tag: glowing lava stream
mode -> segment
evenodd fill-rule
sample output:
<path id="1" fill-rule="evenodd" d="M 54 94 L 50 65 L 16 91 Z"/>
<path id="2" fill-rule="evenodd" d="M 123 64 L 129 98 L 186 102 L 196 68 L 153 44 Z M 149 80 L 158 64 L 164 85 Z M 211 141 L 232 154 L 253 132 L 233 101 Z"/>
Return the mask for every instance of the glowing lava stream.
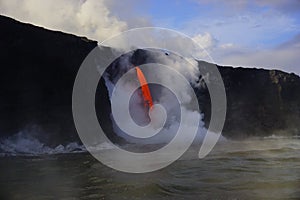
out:
<path id="1" fill-rule="evenodd" d="M 148 85 L 147 81 L 143 73 L 139 67 L 135 67 L 137 74 L 138 79 L 141 87 L 144 103 L 144 106 L 149 109 L 153 106 L 153 102 L 152 98 Z"/>

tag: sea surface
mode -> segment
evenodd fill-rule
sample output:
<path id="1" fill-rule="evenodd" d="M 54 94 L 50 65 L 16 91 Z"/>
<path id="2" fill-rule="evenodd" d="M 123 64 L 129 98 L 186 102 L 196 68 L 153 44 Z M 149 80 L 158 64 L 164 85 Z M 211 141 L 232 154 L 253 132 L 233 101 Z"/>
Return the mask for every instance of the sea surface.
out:
<path id="1" fill-rule="evenodd" d="M 35 155 L 29 154 L 2 155 L 0 159 L 0 199 L 110 199 L 126 199 L 130 200 L 139 199 L 147 200 L 160 199 L 249 199 L 300 199 L 300 139 L 296 137 L 273 137 L 257 138 L 241 141 L 233 141 L 227 140 L 218 143 L 210 154 L 203 159 L 198 159 L 197 156 L 200 146 L 192 146 L 183 157 L 166 168 L 155 172 L 144 174 L 129 174 L 116 171 L 105 166 L 95 159 L 89 153 L 80 151 L 75 153 L 47 153 Z"/>

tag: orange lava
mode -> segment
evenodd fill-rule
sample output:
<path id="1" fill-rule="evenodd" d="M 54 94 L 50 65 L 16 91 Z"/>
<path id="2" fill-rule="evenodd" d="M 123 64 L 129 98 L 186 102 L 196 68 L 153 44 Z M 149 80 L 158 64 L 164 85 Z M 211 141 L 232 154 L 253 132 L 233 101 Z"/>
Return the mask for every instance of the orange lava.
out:
<path id="1" fill-rule="evenodd" d="M 143 73 L 139 67 L 135 67 L 137 74 L 138 79 L 141 87 L 144 103 L 144 106 L 149 109 L 150 108 L 153 106 L 153 102 L 152 98 L 148 85 L 147 81 Z"/>

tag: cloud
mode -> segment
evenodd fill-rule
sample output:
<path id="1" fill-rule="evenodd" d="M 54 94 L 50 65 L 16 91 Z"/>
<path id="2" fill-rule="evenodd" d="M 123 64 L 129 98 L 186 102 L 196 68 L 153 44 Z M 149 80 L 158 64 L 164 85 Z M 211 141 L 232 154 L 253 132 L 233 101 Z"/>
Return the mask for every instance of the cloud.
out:
<path id="1" fill-rule="evenodd" d="M 195 18 L 189 21 L 185 22 L 184 28 L 184 32 L 194 35 L 198 33 L 206 32 L 210 34 L 217 40 L 221 43 L 230 43 L 254 47 L 257 45 L 262 46 L 269 43 L 275 43 L 283 39 L 288 35 L 296 34 L 298 31 L 298 27 L 294 19 L 288 16 L 279 13 L 275 11 L 264 11 L 258 12 L 246 12 L 242 14 L 238 15 L 230 16 L 224 17 L 226 16 L 217 15 L 212 17 L 208 16 Z"/>
<path id="2" fill-rule="evenodd" d="M 202 11 L 197 17 L 185 22 L 183 30 L 190 35 L 194 35 L 200 33 L 206 33 L 217 41 L 211 45 L 203 39 L 199 39 L 200 42 L 205 43 L 210 47 L 209 53 L 215 62 L 222 65 L 249 67 L 276 68 L 284 71 L 293 72 L 300 74 L 298 67 L 300 63 L 298 58 L 299 52 L 299 42 L 300 38 L 299 34 L 299 21 L 295 11 L 300 10 L 300 1 L 282 1 L 276 0 L 272 1 L 268 0 L 256 1 L 237 0 L 239 1 L 195 0 Z M 206 7 L 208 11 L 202 10 Z"/>
<path id="3" fill-rule="evenodd" d="M 151 21 L 151 16 L 146 15 L 145 13 L 141 13 L 139 8 L 140 6 L 145 7 L 149 7 L 146 2 L 137 0 L 125 0 L 121 1 L 117 0 L 107 0 L 106 3 L 110 11 L 113 16 L 117 16 L 120 20 L 121 19 L 127 23 L 129 29 L 133 28 L 146 27 L 153 26 L 153 24 Z"/>
<path id="4" fill-rule="evenodd" d="M 208 52 L 217 63 L 221 64 L 241 66 L 257 66 L 282 69 L 288 71 L 292 71 L 300 74 L 298 67 L 299 63 L 299 35 L 292 39 L 286 42 L 284 40 L 297 34 L 299 30 L 299 20 L 294 15 L 300 12 L 300 1 L 296 0 L 285 1 L 275 0 L 256 0 L 252 1 L 240 0 L 236 1 L 198 0 L 193 0 L 199 3 L 201 9 L 196 17 L 188 20 L 182 19 L 182 31 L 188 34 Z M 0 13 L 20 20 L 44 27 L 87 37 L 95 40 L 102 41 L 123 31 L 133 28 L 153 25 L 150 19 L 155 18 L 155 16 L 148 16 L 141 13 L 138 6 L 145 8 L 147 3 L 136 0 L 116 1 L 118 0 L 0 0 Z M 185 45 L 185 49 L 194 47 L 186 47 L 185 41 L 178 40 L 176 46 Z M 206 58 L 206 52 L 199 52 L 197 57 Z M 167 16 L 159 21 L 167 20 L 171 16 Z M 208 5 L 206 10 L 202 10 L 203 5 Z M 148 36 L 142 35 L 144 39 L 148 40 Z M 166 39 L 162 42 L 173 42 Z"/>
<path id="5" fill-rule="evenodd" d="M 247 0 L 193 0 L 196 2 L 202 5 L 212 5 L 216 8 L 219 9 L 223 9 L 224 13 L 229 14 L 225 11 L 231 10 L 232 11 L 236 11 L 243 12 L 250 9 L 254 7 L 259 8 L 266 8 L 279 11 L 288 13 L 293 12 L 299 12 L 300 10 L 300 1 L 298 0 L 290 0 L 286 1 L 278 0 L 255 0 L 251 1 Z"/>
<path id="6" fill-rule="evenodd" d="M 207 33 L 202 34 L 198 34 L 191 38 L 195 41 L 195 42 L 203 48 L 207 50 L 207 51 L 211 51 L 216 45 L 218 41 L 209 33 L 205 32 Z"/>
<path id="7" fill-rule="evenodd" d="M 300 10 L 300 1 L 298 0 L 290 0 L 286 1 L 278 0 L 255 0 L 254 3 L 260 6 L 267 6 L 274 9 L 279 10 L 279 11 L 288 13 L 293 12 L 299 12 Z"/>
<path id="8" fill-rule="evenodd" d="M 127 22 L 119 19 L 111 13 L 110 9 L 106 0 L 76 0 L 72 1 L 68 0 L 39 0 L 41 1 L 33 0 L 2 0 L 0 3 L 0 10 L 1 14 L 7 15 L 17 19 L 18 20 L 31 23 L 51 29 L 59 30 L 79 35 L 86 36 L 91 39 L 101 41 L 113 35 L 120 33 L 128 28 Z"/>
<path id="9" fill-rule="evenodd" d="M 232 46 L 226 49 L 223 53 L 219 50 L 221 52 L 214 52 L 217 54 L 221 54 L 221 56 L 219 55 L 218 63 L 224 65 L 230 65 L 248 67 L 257 67 L 273 69 L 277 69 L 289 72 L 293 72 L 300 75 L 299 61 L 300 49 L 300 34 L 299 34 L 288 41 L 281 44 L 273 48 L 258 51 L 247 49 L 243 49 L 238 47 Z"/>

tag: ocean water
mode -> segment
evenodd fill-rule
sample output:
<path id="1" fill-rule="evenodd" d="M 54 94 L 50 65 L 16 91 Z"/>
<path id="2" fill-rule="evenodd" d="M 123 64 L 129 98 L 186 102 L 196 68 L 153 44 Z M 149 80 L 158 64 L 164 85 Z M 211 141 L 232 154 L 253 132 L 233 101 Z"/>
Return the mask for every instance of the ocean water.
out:
<path id="1" fill-rule="evenodd" d="M 241 141 L 225 141 L 219 142 L 211 153 L 204 159 L 197 159 L 199 146 L 192 146 L 182 158 L 162 170 L 145 174 L 129 174 L 116 171 L 105 166 L 93 158 L 89 153 L 80 151 L 71 152 L 59 151 L 50 153 L 2 155 L 0 162 L 0 199 L 127 199 L 131 200 L 140 199 L 223 199 L 300 199 L 300 139 L 296 137 L 273 137 L 257 138 Z"/>

